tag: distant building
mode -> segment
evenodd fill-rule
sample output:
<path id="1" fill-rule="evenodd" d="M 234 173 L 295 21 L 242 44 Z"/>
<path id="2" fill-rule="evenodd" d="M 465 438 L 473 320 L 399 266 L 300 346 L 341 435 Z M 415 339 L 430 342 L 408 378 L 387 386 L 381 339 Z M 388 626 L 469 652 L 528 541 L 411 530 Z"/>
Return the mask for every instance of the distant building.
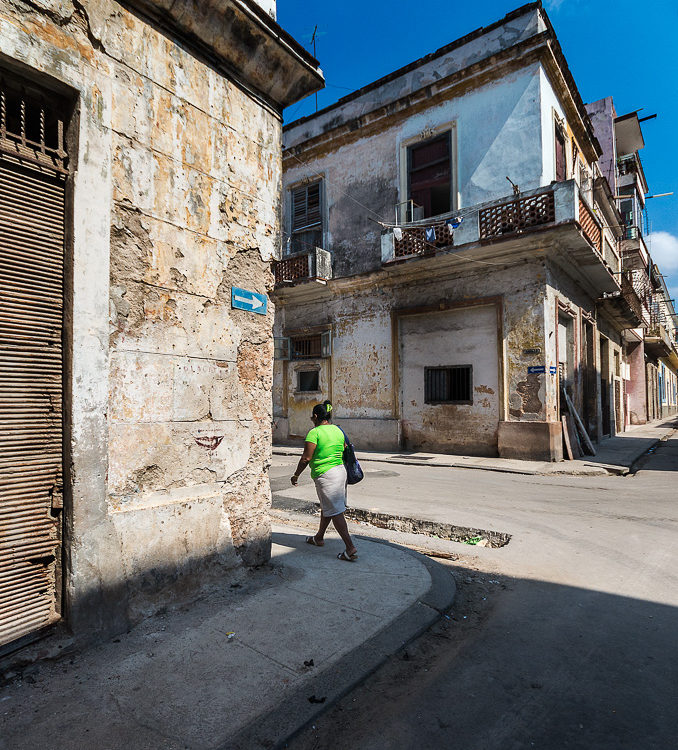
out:
<path id="1" fill-rule="evenodd" d="M 127 629 L 130 624 L 234 567 L 265 562 L 270 555 L 269 483 L 273 309 L 264 315 L 231 307 L 233 286 L 265 295 L 274 283 L 270 268 L 280 235 L 281 109 L 323 85 L 317 62 L 276 24 L 274 1 L 200 0 L 191 4 L 159 1 L 0 2 L 0 625 L 0 649 L 11 652 L 61 621 L 80 639 L 94 638 Z"/>
<path id="2" fill-rule="evenodd" d="M 676 314 L 660 271 L 653 262 L 646 243 L 645 198 L 648 188 L 639 152 L 645 146 L 638 112 L 617 116 L 612 97 L 587 105 L 590 116 L 603 151 L 599 161 L 602 174 L 609 183 L 622 215 L 622 237 L 620 248 L 622 260 L 623 282 L 632 286 L 640 304 L 642 327 L 624 330 L 625 350 L 627 361 L 625 389 L 627 421 L 631 424 L 640 424 L 677 413 L 678 365 Z"/>
<path id="3" fill-rule="evenodd" d="M 627 332 L 648 324 L 636 290 L 622 266 L 623 240 L 628 233 L 608 174 L 617 175 L 616 154 L 608 164 L 550 22 L 540 3 L 531 3 L 339 100 L 336 104 L 284 127 L 284 237 L 282 258 L 276 266 L 276 359 L 274 373 L 274 437 L 283 441 L 300 439 L 309 427 L 310 405 L 324 397 L 333 399 L 337 419 L 361 448 L 420 450 L 547 460 L 563 458 L 563 415 L 569 418 L 572 442 L 579 440 L 574 413 L 593 442 L 625 429 L 629 411 L 625 392 Z"/>

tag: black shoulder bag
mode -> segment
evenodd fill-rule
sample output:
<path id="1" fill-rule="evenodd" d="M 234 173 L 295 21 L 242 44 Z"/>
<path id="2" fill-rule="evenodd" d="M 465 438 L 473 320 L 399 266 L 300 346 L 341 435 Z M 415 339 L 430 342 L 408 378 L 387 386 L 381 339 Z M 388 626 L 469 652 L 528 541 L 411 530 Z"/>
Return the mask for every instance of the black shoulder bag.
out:
<path id="1" fill-rule="evenodd" d="M 354 447 L 343 429 L 339 427 L 345 438 L 345 446 L 343 452 L 343 463 L 346 469 L 347 475 L 347 481 L 349 485 L 357 484 L 359 482 L 364 478 L 364 473 L 355 455 Z"/>

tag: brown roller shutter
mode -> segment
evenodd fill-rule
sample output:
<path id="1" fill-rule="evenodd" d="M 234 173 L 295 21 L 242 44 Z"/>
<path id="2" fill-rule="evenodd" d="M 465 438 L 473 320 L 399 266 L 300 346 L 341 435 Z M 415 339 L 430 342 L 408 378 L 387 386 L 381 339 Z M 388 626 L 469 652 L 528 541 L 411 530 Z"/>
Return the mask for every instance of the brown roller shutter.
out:
<path id="1" fill-rule="evenodd" d="M 8 97 L 3 84 L 0 129 L 0 647 L 59 620 L 56 583 L 59 579 L 62 493 L 62 369 L 64 226 L 64 170 L 50 168 L 45 141 L 45 110 L 41 109 L 37 128 L 43 145 L 31 143 L 31 112 L 24 96 Z M 18 135 L 7 131 L 12 122 L 9 106 L 20 107 Z M 59 139 L 64 134 L 60 122 Z"/>

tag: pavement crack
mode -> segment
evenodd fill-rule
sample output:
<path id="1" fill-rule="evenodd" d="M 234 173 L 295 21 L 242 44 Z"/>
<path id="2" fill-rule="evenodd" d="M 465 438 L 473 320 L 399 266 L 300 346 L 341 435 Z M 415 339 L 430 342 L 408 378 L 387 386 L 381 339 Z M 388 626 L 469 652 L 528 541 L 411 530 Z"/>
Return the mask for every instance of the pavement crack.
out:
<path id="1" fill-rule="evenodd" d="M 265 652 L 260 650 L 244 641 L 240 639 L 237 642 L 241 645 L 247 648 L 283 669 L 292 675 L 299 676 L 299 672 L 293 668 L 275 659 Z"/>

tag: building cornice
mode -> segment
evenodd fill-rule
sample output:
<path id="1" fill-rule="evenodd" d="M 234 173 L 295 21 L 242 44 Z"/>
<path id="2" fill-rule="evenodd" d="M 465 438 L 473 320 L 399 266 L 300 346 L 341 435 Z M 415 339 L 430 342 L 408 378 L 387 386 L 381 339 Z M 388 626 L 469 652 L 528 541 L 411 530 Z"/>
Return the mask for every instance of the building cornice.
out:
<path id="1" fill-rule="evenodd" d="M 509 73 L 522 69 L 534 63 L 541 63 L 549 76 L 552 84 L 562 100 L 571 126 L 584 153 L 590 161 L 595 161 L 602 151 L 594 135 L 582 103 L 581 108 L 569 88 L 555 50 L 551 44 L 552 38 L 550 32 L 544 31 L 510 47 L 393 101 L 389 101 L 359 116 L 353 117 L 283 151 L 284 166 L 291 169 L 300 153 L 308 160 L 325 151 L 334 149 L 391 126 L 396 122 L 464 93 L 500 79 Z"/>
<path id="2" fill-rule="evenodd" d="M 317 60 L 276 23 L 277 22 L 252 0 L 122 0 L 122 4 L 143 14 L 160 28 L 176 37 L 211 63 L 221 72 L 236 81 L 277 112 L 324 87 L 324 79 Z"/>
<path id="3" fill-rule="evenodd" d="M 518 9 L 496 23 L 478 30 L 344 97 L 334 104 L 306 117 L 285 125 L 283 130 L 285 134 L 330 112 L 337 111 L 337 116 L 328 122 L 321 132 L 296 143 L 285 150 L 284 156 L 321 150 L 332 141 L 332 148 L 346 141 L 350 142 L 389 124 L 447 99 L 461 95 L 469 90 L 477 88 L 537 61 L 543 65 L 555 90 L 562 102 L 569 122 L 583 152 L 589 161 L 595 161 L 602 152 L 585 107 L 549 19 L 540 2 L 535 2 Z M 400 98 L 387 100 L 361 115 L 342 119 L 340 110 L 355 100 L 433 61 L 505 24 L 510 20 L 535 11 L 540 15 L 544 30 L 453 73 L 407 93 Z"/>

